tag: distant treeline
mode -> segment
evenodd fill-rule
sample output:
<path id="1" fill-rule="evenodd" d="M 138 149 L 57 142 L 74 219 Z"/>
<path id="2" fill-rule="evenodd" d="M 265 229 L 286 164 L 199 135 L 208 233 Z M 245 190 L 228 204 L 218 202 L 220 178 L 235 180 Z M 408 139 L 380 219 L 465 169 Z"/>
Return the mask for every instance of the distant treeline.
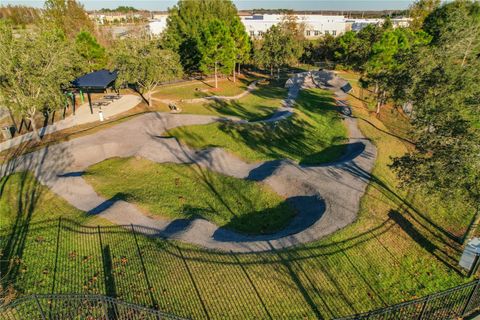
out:
<path id="1" fill-rule="evenodd" d="M 353 11 L 323 10 L 307 10 L 303 11 L 286 9 L 267 9 L 259 8 L 261 9 L 243 10 L 239 11 L 239 14 L 282 14 L 286 13 L 305 14 L 337 15 L 343 15 L 347 17 L 354 18 L 380 18 L 402 16 L 407 14 L 409 12 L 406 10 L 394 10 L 372 11 Z"/>
<path id="2" fill-rule="evenodd" d="M 117 12 L 124 13 L 135 12 L 139 11 L 139 10 L 131 6 L 119 6 L 115 9 L 103 8 L 98 11 L 105 12 Z"/>

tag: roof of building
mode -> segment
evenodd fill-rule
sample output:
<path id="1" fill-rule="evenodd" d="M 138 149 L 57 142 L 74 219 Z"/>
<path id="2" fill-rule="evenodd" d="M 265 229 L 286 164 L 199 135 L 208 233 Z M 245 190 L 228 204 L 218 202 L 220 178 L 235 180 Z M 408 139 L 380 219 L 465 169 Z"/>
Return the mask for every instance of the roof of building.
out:
<path id="1" fill-rule="evenodd" d="M 116 79 L 118 74 L 117 71 L 111 71 L 103 69 L 104 70 L 95 71 L 84 75 L 76 79 L 72 83 L 72 85 L 77 88 L 88 89 L 105 89 L 111 86 Z"/>

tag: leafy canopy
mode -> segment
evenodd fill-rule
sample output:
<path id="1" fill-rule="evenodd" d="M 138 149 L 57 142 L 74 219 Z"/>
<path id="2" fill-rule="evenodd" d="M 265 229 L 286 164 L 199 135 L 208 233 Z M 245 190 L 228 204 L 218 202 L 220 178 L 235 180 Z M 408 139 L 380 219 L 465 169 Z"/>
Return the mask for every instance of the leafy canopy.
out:
<path id="1" fill-rule="evenodd" d="M 44 14 L 45 20 L 53 24 L 55 28 L 61 29 L 68 38 L 73 38 L 82 30 L 93 32 L 94 30 L 94 25 L 88 16 L 82 5 L 75 0 L 46 0 L 44 7 L 45 7 Z"/>
<path id="2" fill-rule="evenodd" d="M 303 53 L 303 43 L 300 37 L 303 33 L 299 31 L 300 27 L 299 26 L 295 27 L 295 21 L 287 20 L 277 25 L 274 25 L 268 29 L 263 38 L 257 45 L 255 52 L 255 59 L 257 64 L 270 69 L 272 74 L 274 69 L 277 69 L 285 65 L 296 64 Z"/>
<path id="3" fill-rule="evenodd" d="M 168 81 L 180 77 L 182 73 L 178 55 L 173 51 L 166 49 L 160 49 L 154 42 L 144 39 L 127 38 L 123 40 L 118 41 L 112 52 L 113 58 L 113 66 L 119 73 L 117 83 L 121 85 L 134 85 L 141 94 L 148 93 L 161 82 Z"/>
<path id="4" fill-rule="evenodd" d="M 227 74 L 233 69 L 235 62 L 235 44 L 233 39 L 228 32 L 228 28 L 225 23 L 217 19 L 211 21 L 206 29 L 201 34 L 201 40 L 199 43 L 199 47 L 201 55 L 200 65 L 200 69 L 203 73 L 208 74 L 218 70 L 223 73 Z"/>
<path id="5" fill-rule="evenodd" d="M 205 37 L 202 37 L 202 33 L 209 28 L 209 24 L 214 20 L 218 20 L 223 22 L 227 28 L 229 35 L 233 38 L 236 45 L 236 58 L 240 61 L 246 61 L 250 50 L 248 38 L 243 25 L 238 17 L 236 8 L 230 0 L 179 0 L 176 6 L 170 9 L 166 29 L 163 36 L 163 40 L 165 47 L 169 48 L 179 53 L 182 65 L 185 71 L 190 72 L 198 71 L 203 54 L 200 50 L 205 47 Z"/>
<path id="6" fill-rule="evenodd" d="M 409 9 L 409 15 L 412 20 L 410 24 L 410 28 L 414 30 L 418 30 L 422 29 L 423 23 L 427 16 L 434 10 L 439 7 L 441 0 L 418 0 L 411 5 Z"/>
<path id="7" fill-rule="evenodd" d="M 94 36 L 90 32 L 86 31 L 82 31 L 77 34 L 75 41 L 75 47 L 77 54 L 81 57 L 82 70 L 86 73 L 104 68 L 106 65 L 106 58 L 105 49 L 99 44 Z"/>
<path id="8" fill-rule="evenodd" d="M 393 166 L 406 185 L 424 186 L 445 196 L 463 196 L 468 203 L 478 204 L 480 197 L 480 115 L 480 81 L 478 81 L 478 70 L 480 70 L 480 49 L 478 45 L 480 41 L 480 5 L 474 2 L 456 1 L 444 5 L 431 13 L 425 20 L 424 28 L 433 38 L 432 42 L 407 59 L 411 67 L 406 74 L 410 85 L 403 92 L 414 105 L 414 113 L 412 121 L 414 128 L 413 132 L 416 142 L 416 150 L 395 160 Z"/>
<path id="9" fill-rule="evenodd" d="M 0 95 L 11 110 L 28 118 L 33 119 L 37 111 L 59 108 L 65 104 L 65 97 L 61 89 L 68 87 L 70 82 L 75 78 L 71 57 L 75 55 L 61 30 L 42 29 L 35 33 L 27 32 L 14 35 L 11 27 L 4 23 L 0 23 L 0 68 Z M 35 130 L 35 122 L 31 122 Z"/>

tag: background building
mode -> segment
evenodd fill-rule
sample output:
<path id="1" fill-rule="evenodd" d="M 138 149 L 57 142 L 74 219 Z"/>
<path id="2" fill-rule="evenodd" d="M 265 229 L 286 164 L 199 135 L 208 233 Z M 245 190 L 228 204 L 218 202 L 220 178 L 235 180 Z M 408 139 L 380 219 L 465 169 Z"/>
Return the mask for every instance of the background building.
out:
<path id="1" fill-rule="evenodd" d="M 358 31 L 370 24 L 382 25 L 385 19 L 348 19 L 341 15 L 297 14 L 295 16 L 298 23 L 303 23 L 305 26 L 305 37 L 308 39 L 314 39 L 329 34 L 333 36 L 338 36 L 350 30 Z M 266 31 L 272 26 L 280 23 L 285 17 L 285 15 L 279 14 L 254 14 L 252 15 L 241 15 L 240 20 L 244 25 L 247 33 L 252 37 L 261 38 Z M 148 29 L 151 36 L 158 36 L 166 28 L 168 15 L 166 14 L 155 14 L 148 24 Z M 408 26 L 411 20 L 410 18 L 395 18 L 391 20 L 394 27 L 404 27 Z"/>
<path id="2" fill-rule="evenodd" d="M 353 31 L 359 31 L 367 26 L 372 24 L 375 25 L 381 25 L 384 23 L 385 19 L 381 18 L 374 18 L 366 19 L 360 18 L 362 19 L 346 19 L 347 27 L 348 28 L 349 28 Z M 408 27 L 412 19 L 408 18 L 401 17 L 399 18 L 392 18 L 391 21 L 394 28 L 401 27 Z"/>
<path id="3" fill-rule="evenodd" d="M 334 36 L 337 36 L 344 33 L 346 29 L 346 20 L 344 16 L 338 15 L 300 15 L 295 15 L 298 23 L 303 23 L 305 26 L 305 36 L 308 38 L 316 38 L 326 34 L 330 34 Z M 240 18 L 245 27 L 248 34 L 252 37 L 261 37 L 270 27 L 279 23 L 285 18 L 285 15 L 277 14 L 254 14 L 256 15 L 242 16 Z"/>
<path id="4" fill-rule="evenodd" d="M 168 15 L 166 14 L 155 14 L 148 24 L 148 30 L 151 36 L 157 36 L 159 35 L 166 29 L 167 25 L 167 21 Z"/>

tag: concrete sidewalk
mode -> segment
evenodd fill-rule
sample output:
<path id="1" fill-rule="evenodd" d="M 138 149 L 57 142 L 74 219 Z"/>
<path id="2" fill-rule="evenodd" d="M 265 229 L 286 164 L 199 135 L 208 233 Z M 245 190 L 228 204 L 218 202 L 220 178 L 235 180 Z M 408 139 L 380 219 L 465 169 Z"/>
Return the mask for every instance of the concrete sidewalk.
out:
<path id="1" fill-rule="evenodd" d="M 76 114 L 69 116 L 64 119 L 42 128 L 38 130 L 41 137 L 59 131 L 79 125 L 99 121 L 98 107 L 93 107 L 93 114 L 90 113 L 90 109 L 88 103 L 85 103 L 76 109 Z M 101 107 L 105 120 L 107 120 L 111 117 L 129 110 L 136 106 L 142 101 L 140 97 L 133 95 L 123 95 L 121 99 L 113 101 L 107 106 Z M 0 152 L 34 139 L 34 132 L 30 132 L 0 143 Z"/>

